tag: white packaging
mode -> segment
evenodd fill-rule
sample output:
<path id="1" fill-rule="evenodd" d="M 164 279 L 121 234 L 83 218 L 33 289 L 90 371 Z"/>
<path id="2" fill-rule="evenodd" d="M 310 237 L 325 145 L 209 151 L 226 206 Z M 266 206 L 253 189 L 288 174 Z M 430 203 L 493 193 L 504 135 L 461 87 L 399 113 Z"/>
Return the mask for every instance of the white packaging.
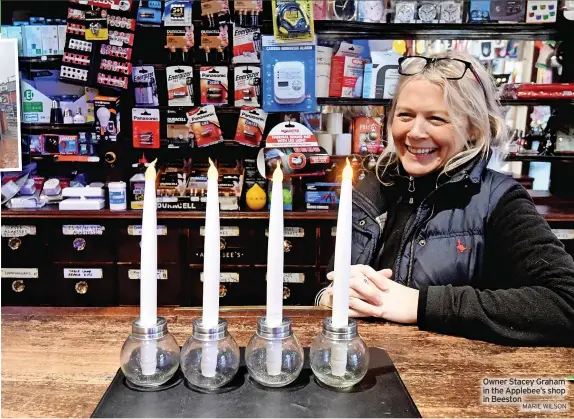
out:
<path id="1" fill-rule="evenodd" d="M 233 33 L 233 64 L 244 63 L 260 63 L 261 41 L 261 37 L 259 28 L 247 28 L 236 26 L 234 24 Z"/>
<path id="2" fill-rule="evenodd" d="M 392 50 L 386 51 L 376 51 L 372 53 L 372 57 L 373 63 L 366 63 L 365 68 L 363 87 L 363 98 L 378 99 L 390 99 L 394 97 L 399 78 L 398 69 L 398 61 L 401 56 Z"/>
<path id="3" fill-rule="evenodd" d="M 317 134 L 317 138 L 319 146 L 323 148 L 329 155 L 333 155 L 333 135 L 331 134 L 326 133 L 322 133 L 318 135 Z"/>
<path id="4" fill-rule="evenodd" d="M 328 113 L 327 116 L 327 133 L 332 134 L 339 134 L 343 133 L 343 113 Z"/>
<path id="5" fill-rule="evenodd" d="M 234 74 L 234 105 L 237 107 L 245 106 L 256 107 L 260 107 L 259 98 L 259 94 L 261 86 L 261 70 L 259 67 L 249 66 L 236 66 Z"/>
<path id="6" fill-rule="evenodd" d="M 59 25 L 57 26 L 58 36 L 58 54 L 63 56 L 64 52 L 66 43 L 66 25 Z"/>
<path id="7" fill-rule="evenodd" d="M 22 32 L 24 56 L 30 57 L 41 56 L 42 54 L 42 26 L 22 26 Z"/>
<path id="8" fill-rule="evenodd" d="M 54 55 L 58 54 L 59 45 L 58 38 L 58 27 L 53 25 L 50 25 L 41 27 L 42 43 L 42 55 Z"/>
<path id="9" fill-rule="evenodd" d="M 193 67 L 189 66 L 173 66 L 166 68 L 168 95 L 168 106 L 193 106 Z"/>
<path id="10" fill-rule="evenodd" d="M 9 39 L 16 39 L 18 46 L 18 56 L 23 56 L 24 52 L 23 42 L 22 35 L 22 27 L 18 26 L 3 26 L 2 29 L 2 37 Z"/>
<path id="11" fill-rule="evenodd" d="M 329 97 L 329 88 L 330 80 L 331 64 L 333 53 L 333 48 L 322 46 L 316 46 L 316 75 L 317 79 L 316 84 L 316 96 L 321 98 L 324 97 Z"/>
<path id="12" fill-rule="evenodd" d="M 126 210 L 127 208 L 126 187 L 126 183 L 122 181 L 117 182 L 112 182 L 108 183 L 109 196 L 109 200 L 110 210 Z"/>
<path id="13" fill-rule="evenodd" d="M 351 154 L 352 144 L 352 134 L 348 133 L 343 134 L 339 134 L 335 135 L 335 149 L 336 155 L 346 156 Z"/>

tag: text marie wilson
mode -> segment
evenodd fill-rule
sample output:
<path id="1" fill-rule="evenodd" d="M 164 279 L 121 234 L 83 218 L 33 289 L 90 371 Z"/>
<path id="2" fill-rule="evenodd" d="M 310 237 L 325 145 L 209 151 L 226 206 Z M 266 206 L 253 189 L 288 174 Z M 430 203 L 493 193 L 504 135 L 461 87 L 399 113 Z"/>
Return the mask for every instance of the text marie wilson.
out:
<path id="1" fill-rule="evenodd" d="M 562 386 L 566 385 L 566 379 L 551 379 L 547 378 L 525 379 L 516 378 L 502 379 L 497 379 L 483 378 L 483 385 L 511 385 L 523 386 L 528 385 L 532 386 L 534 385 L 555 386 Z"/>

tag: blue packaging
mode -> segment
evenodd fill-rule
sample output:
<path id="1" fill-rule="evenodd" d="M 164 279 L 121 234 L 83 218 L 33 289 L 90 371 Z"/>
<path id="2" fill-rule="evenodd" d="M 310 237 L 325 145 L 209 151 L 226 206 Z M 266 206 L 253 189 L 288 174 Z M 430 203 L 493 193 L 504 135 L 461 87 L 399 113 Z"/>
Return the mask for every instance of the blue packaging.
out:
<path id="1" fill-rule="evenodd" d="M 305 199 L 306 209 L 311 210 L 330 210 L 338 208 L 341 183 L 321 182 L 315 182 L 306 184 Z"/>
<path id="2" fill-rule="evenodd" d="M 267 112 L 315 112 L 317 108 L 315 85 L 316 47 L 315 42 L 310 42 L 287 44 L 278 44 L 272 36 L 262 36 L 262 53 L 261 57 L 263 93 L 262 108 Z"/>
<path id="3" fill-rule="evenodd" d="M 161 1 L 151 1 L 143 2 L 139 8 L 138 7 L 137 17 L 136 19 L 137 23 L 142 23 L 156 25 L 160 25 L 162 21 L 162 9 Z"/>

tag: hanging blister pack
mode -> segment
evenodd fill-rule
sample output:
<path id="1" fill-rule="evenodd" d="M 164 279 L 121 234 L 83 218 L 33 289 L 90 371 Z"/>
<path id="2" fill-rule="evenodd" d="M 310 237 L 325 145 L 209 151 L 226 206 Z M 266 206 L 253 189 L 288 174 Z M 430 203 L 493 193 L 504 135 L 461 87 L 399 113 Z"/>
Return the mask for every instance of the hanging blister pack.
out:
<path id="1" fill-rule="evenodd" d="M 233 64 L 248 63 L 260 63 L 261 45 L 261 36 L 259 28 L 247 28 L 236 26 L 233 27 Z"/>
<path id="2" fill-rule="evenodd" d="M 228 105 L 228 67 L 218 66 L 216 67 L 200 67 L 200 87 L 201 105 Z"/>
<path id="3" fill-rule="evenodd" d="M 160 26 L 162 21 L 162 4 L 161 0 L 145 0 L 147 1 L 140 0 L 140 5 L 138 9 L 137 16 L 137 23 L 149 25 Z"/>
<path id="4" fill-rule="evenodd" d="M 244 27 L 258 27 L 260 24 L 259 20 L 261 12 L 263 11 L 263 0 L 234 0 L 235 23 L 238 25 Z"/>
<path id="5" fill-rule="evenodd" d="M 132 111 L 133 146 L 136 148 L 160 148 L 160 115 L 158 109 L 142 109 L 134 108 Z"/>
<path id="6" fill-rule="evenodd" d="M 222 24 L 230 22 L 229 7 L 228 0 L 201 0 L 201 6 L 202 26 L 205 28 L 215 28 Z"/>
<path id="7" fill-rule="evenodd" d="M 167 0 L 165 3 L 164 13 L 163 18 L 164 26 L 168 27 L 179 26 L 192 26 L 192 1 L 184 0 Z"/>
<path id="8" fill-rule="evenodd" d="M 214 106 L 206 106 L 194 109 L 188 112 L 188 124 L 190 127 L 190 138 L 192 138 L 197 147 L 203 147 L 223 142 L 223 137 L 218 118 L 216 114 Z"/>
<path id="9" fill-rule="evenodd" d="M 132 74 L 132 78 L 134 85 L 135 101 L 137 106 L 158 106 L 159 104 L 155 71 L 153 66 L 136 66 Z"/>
<path id="10" fill-rule="evenodd" d="M 108 10 L 98 8 L 94 8 L 85 12 L 86 29 L 85 34 L 85 39 L 88 41 L 104 41 L 108 39 Z"/>
<path id="11" fill-rule="evenodd" d="M 229 44 L 229 40 L 228 25 L 223 25 L 214 29 L 201 29 L 201 44 L 200 48 L 205 54 L 200 55 L 202 61 L 207 64 L 220 64 L 229 62 L 229 57 L 230 55 L 228 50 Z"/>
<path id="12" fill-rule="evenodd" d="M 187 112 L 182 110 L 173 110 L 169 109 L 167 112 L 166 123 L 167 121 L 167 148 L 173 148 L 188 147 L 191 145 L 189 132 Z"/>
<path id="13" fill-rule="evenodd" d="M 255 147 L 259 147 L 260 144 L 263 137 L 267 115 L 263 110 L 245 106 L 241 110 L 237 128 L 234 139 L 237 143 L 248 146 Z"/>
<path id="14" fill-rule="evenodd" d="M 184 106 L 193 105 L 194 101 L 193 92 L 193 67 L 189 66 L 174 66 L 166 68 L 168 96 L 168 106 Z"/>
<path id="15" fill-rule="evenodd" d="M 234 74 L 234 94 L 235 96 L 234 105 L 238 107 L 243 106 L 260 107 L 261 81 L 261 70 L 259 67 L 247 66 L 236 66 Z"/>
<path id="16" fill-rule="evenodd" d="M 274 35 L 277 42 L 281 43 L 288 42 L 299 42 L 314 41 L 313 0 L 272 0 L 272 10 L 274 18 L 273 23 Z"/>

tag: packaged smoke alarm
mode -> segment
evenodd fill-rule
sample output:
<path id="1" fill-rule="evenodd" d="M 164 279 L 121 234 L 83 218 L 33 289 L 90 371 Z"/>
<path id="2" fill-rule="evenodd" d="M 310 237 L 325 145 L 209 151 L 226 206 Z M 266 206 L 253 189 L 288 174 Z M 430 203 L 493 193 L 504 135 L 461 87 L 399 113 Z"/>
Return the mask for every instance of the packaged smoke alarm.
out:
<path id="1" fill-rule="evenodd" d="M 143 106 L 159 106 L 157 86 L 154 68 L 153 66 L 139 66 L 134 68 L 132 74 L 132 79 L 134 83 L 134 89 L 136 105 Z"/>
<path id="2" fill-rule="evenodd" d="M 190 126 L 190 130 L 189 134 L 191 139 L 195 141 L 195 145 L 199 147 L 203 147 L 219 143 L 223 141 L 222 131 L 221 130 L 219 121 L 215 112 L 215 107 L 212 105 L 194 109 L 188 112 L 188 125 Z"/>
<path id="3" fill-rule="evenodd" d="M 234 140 L 240 144 L 254 147 L 258 147 L 260 144 L 264 133 L 267 114 L 263 110 L 251 107 L 244 106 L 241 110 L 238 124 Z"/>
<path id="4" fill-rule="evenodd" d="M 160 115 L 158 109 L 143 109 L 133 108 L 132 111 L 133 137 L 133 146 L 136 148 L 160 148 Z"/>
<path id="5" fill-rule="evenodd" d="M 188 126 L 188 119 L 187 112 L 182 110 L 171 110 L 167 110 L 167 148 L 175 148 L 188 147 L 191 145 L 190 140 L 190 130 Z"/>
<path id="6" fill-rule="evenodd" d="M 218 66 L 214 67 L 210 66 L 205 66 L 200 68 L 200 85 L 201 105 L 228 105 L 228 68 L 223 66 Z"/>
<path id="7" fill-rule="evenodd" d="M 233 63 L 237 64 L 240 63 L 260 63 L 261 43 L 261 36 L 259 28 L 246 28 L 238 26 L 234 26 L 233 33 Z"/>
<path id="8" fill-rule="evenodd" d="M 193 67 L 189 66 L 174 66 L 166 68 L 168 95 L 168 106 L 184 106 L 193 105 Z"/>
<path id="9" fill-rule="evenodd" d="M 260 107 L 260 99 L 261 83 L 260 74 L 261 70 L 259 67 L 247 66 L 236 66 L 234 76 L 234 91 L 235 98 L 234 105 L 238 107 L 245 106 Z"/>

